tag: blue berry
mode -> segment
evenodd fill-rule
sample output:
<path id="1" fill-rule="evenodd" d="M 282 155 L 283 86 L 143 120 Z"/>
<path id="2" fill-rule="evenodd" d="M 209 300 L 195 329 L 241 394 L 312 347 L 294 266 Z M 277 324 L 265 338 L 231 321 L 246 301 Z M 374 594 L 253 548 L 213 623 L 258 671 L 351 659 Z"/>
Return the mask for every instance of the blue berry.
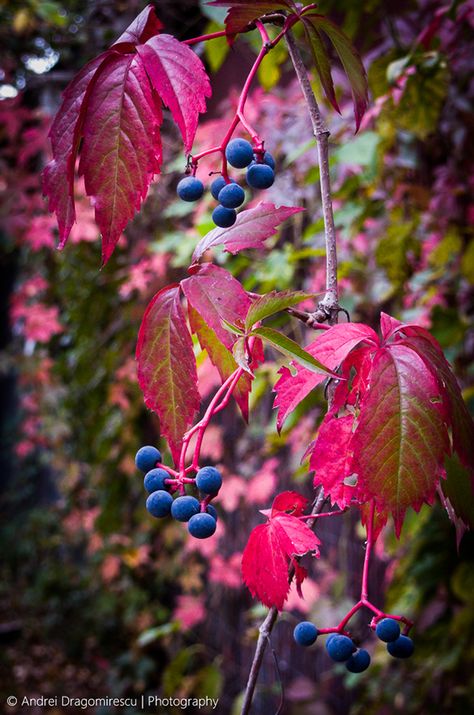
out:
<path id="1" fill-rule="evenodd" d="M 369 667 L 371 660 L 369 653 L 365 649 L 361 649 L 349 657 L 345 664 L 347 669 L 348 670 L 353 673 L 360 673 L 364 671 Z"/>
<path id="2" fill-rule="evenodd" d="M 211 504 L 209 504 L 206 509 L 207 514 L 208 512 L 217 522 L 218 516 L 218 515 L 217 511 L 213 505 Z"/>
<path id="3" fill-rule="evenodd" d="M 251 163 L 254 157 L 252 145 L 246 140 L 239 138 L 230 141 L 225 151 L 226 157 L 231 166 L 238 168 L 245 168 Z"/>
<path id="4" fill-rule="evenodd" d="M 218 196 L 219 201 L 225 208 L 234 209 L 241 205 L 245 199 L 245 192 L 238 184 L 234 183 L 235 184 L 228 184 L 221 189 Z"/>
<path id="5" fill-rule="evenodd" d="M 154 468 L 147 472 L 144 479 L 144 487 L 148 493 L 152 493 L 159 490 L 167 490 L 167 485 L 165 484 L 165 480 L 170 478 L 170 476 L 164 469 L 158 468 Z"/>
<path id="6" fill-rule="evenodd" d="M 146 503 L 146 508 L 151 515 L 158 518 L 166 516 L 170 513 L 171 507 L 173 500 L 172 496 L 166 491 L 159 490 L 154 492 L 148 496 Z"/>
<path id="7" fill-rule="evenodd" d="M 400 635 L 400 628 L 399 624 L 396 620 L 389 618 L 385 618 L 377 623 L 375 630 L 376 634 L 380 640 L 388 643 L 397 640 Z"/>
<path id="8" fill-rule="evenodd" d="M 408 636 L 400 635 L 397 640 L 387 643 L 387 649 L 390 655 L 397 658 L 409 658 L 413 654 L 414 650 L 414 645 L 412 640 Z"/>
<path id="9" fill-rule="evenodd" d="M 177 193 L 180 199 L 189 202 L 196 201 L 202 197 L 204 189 L 203 183 L 195 177 L 191 176 L 187 176 L 180 180 L 177 186 Z"/>
<path id="10" fill-rule="evenodd" d="M 230 209 L 219 205 L 214 210 L 212 214 L 212 219 L 214 223 L 218 226 L 222 228 L 227 228 L 231 226 L 235 223 L 237 215 L 235 209 Z"/>
<path id="11" fill-rule="evenodd" d="M 212 182 L 210 187 L 211 193 L 214 199 L 218 200 L 219 193 L 223 187 L 229 185 L 225 180 L 223 176 L 219 176 Z M 231 178 L 230 183 L 232 184 L 237 183 Z"/>
<path id="12" fill-rule="evenodd" d="M 189 496 L 181 496 L 174 500 L 171 509 L 171 513 L 172 517 L 179 521 L 186 522 L 194 515 L 200 513 L 200 503 L 195 497 Z"/>
<path id="13" fill-rule="evenodd" d="M 157 462 L 161 462 L 161 454 L 157 448 L 152 446 L 145 446 L 140 448 L 136 454 L 135 459 L 135 463 L 138 469 L 143 472 L 146 473 L 151 470 L 155 467 Z"/>
<path id="14" fill-rule="evenodd" d="M 298 624 L 295 628 L 293 634 L 294 639 L 297 644 L 304 646 L 309 646 L 313 644 L 316 640 L 318 635 L 318 631 L 315 625 L 308 621 L 303 621 Z"/>
<path id="15" fill-rule="evenodd" d="M 265 189 L 270 187 L 274 182 L 274 178 L 275 178 L 273 169 L 269 166 L 265 164 L 258 164 L 254 163 L 247 169 L 246 179 L 249 186 L 256 189 Z"/>
<path id="16" fill-rule="evenodd" d="M 201 539 L 207 538 L 214 534 L 216 527 L 216 521 L 210 514 L 204 513 L 198 513 L 191 517 L 188 523 L 188 531 L 193 537 Z"/>
<path id="17" fill-rule="evenodd" d="M 265 151 L 265 153 L 263 157 L 263 163 L 268 166 L 274 171 L 275 169 L 275 161 L 272 155 L 267 151 Z"/>
<path id="18" fill-rule="evenodd" d="M 342 635 L 336 635 L 326 641 L 326 648 L 329 655 L 335 662 L 343 662 L 349 659 L 352 654 L 354 649 L 354 645 L 352 641 L 349 637 Z"/>
<path id="19" fill-rule="evenodd" d="M 213 495 L 217 494 L 222 484 L 222 478 L 220 472 L 215 467 L 207 466 L 202 468 L 197 472 L 195 482 L 198 489 L 205 494 Z"/>

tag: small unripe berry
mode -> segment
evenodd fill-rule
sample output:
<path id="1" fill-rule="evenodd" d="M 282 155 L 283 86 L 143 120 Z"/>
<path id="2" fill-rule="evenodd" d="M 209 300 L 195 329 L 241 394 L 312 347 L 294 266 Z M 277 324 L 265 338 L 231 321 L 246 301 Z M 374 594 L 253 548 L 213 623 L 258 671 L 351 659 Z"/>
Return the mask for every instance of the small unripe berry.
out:
<path id="1" fill-rule="evenodd" d="M 395 620 L 391 618 L 384 618 L 377 623 L 375 630 L 376 634 L 381 641 L 388 642 L 392 642 L 396 640 L 400 635 L 400 628 L 399 623 Z"/>
<path id="2" fill-rule="evenodd" d="M 159 490 L 149 495 L 146 502 L 146 508 L 151 515 L 157 518 L 160 518 L 169 515 L 173 501 L 172 497 L 168 492 Z"/>
<path id="3" fill-rule="evenodd" d="M 258 189 L 268 189 L 274 182 L 274 178 L 275 178 L 273 169 L 265 164 L 258 164 L 254 163 L 248 168 L 246 176 L 247 183 L 253 188 Z"/>
<path id="4" fill-rule="evenodd" d="M 245 168 L 251 163 L 254 157 L 252 145 L 246 140 L 239 138 L 237 138 L 230 141 L 226 148 L 225 153 L 228 162 L 235 168 Z"/>
<path id="5" fill-rule="evenodd" d="M 189 202 L 196 201 L 202 197 L 204 189 L 203 183 L 198 178 L 191 176 L 187 176 L 180 180 L 177 186 L 177 193 L 180 199 Z"/>
<path id="6" fill-rule="evenodd" d="M 152 493 L 159 490 L 167 490 L 167 485 L 165 484 L 165 480 L 170 478 L 170 476 L 164 469 L 160 468 L 154 468 L 147 472 L 144 478 L 144 487 L 148 493 Z"/>
<path id="7" fill-rule="evenodd" d="M 329 655 L 335 662 L 345 662 L 352 654 L 355 647 L 351 639 L 347 636 L 338 634 L 326 641 L 326 648 Z"/>
<path id="8" fill-rule="evenodd" d="M 207 538 L 214 534 L 216 527 L 216 521 L 209 513 L 198 513 L 191 517 L 188 523 L 188 531 L 193 537 L 201 539 Z"/>
<path id="9" fill-rule="evenodd" d="M 191 517 L 200 512 L 200 503 L 195 497 L 189 496 L 181 496 L 174 500 L 171 506 L 171 513 L 172 517 L 181 522 L 187 522 Z"/>
<path id="10" fill-rule="evenodd" d="M 235 209 L 230 209 L 223 206 L 219 205 L 214 210 L 212 214 L 212 219 L 215 224 L 219 227 L 224 228 L 228 228 L 232 226 L 235 222 L 237 217 Z"/>
<path id="11" fill-rule="evenodd" d="M 222 485 L 222 478 L 219 470 L 211 466 L 207 466 L 202 468 L 197 472 L 195 480 L 196 486 L 202 493 L 215 496 L 217 494 Z"/>
<path id="12" fill-rule="evenodd" d="M 234 183 L 235 184 L 228 184 L 221 189 L 218 196 L 219 201 L 225 208 L 234 209 L 241 205 L 245 199 L 245 192 L 238 184 Z"/>
<path id="13" fill-rule="evenodd" d="M 371 660 L 369 653 L 364 649 L 360 649 L 355 653 L 351 655 L 345 664 L 347 669 L 348 670 L 353 673 L 360 673 L 364 671 L 369 667 Z"/>
<path id="14" fill-rule="evenodd" d="M 143 446 L 137 451 L 135 458 L 135 464 L 139 470 L 145 473 L 151 470 L 156 466 L 157 462 L 161 462 L 161 454 L 157 448 L 153 446 Z"/>
<path id="15" fill-rule="evenodd" d="M 225 180 L 223 176 L 219 176 L 212 182 L 210 187 L 211 193 L 214 199 L 218 200 L 219 193 L 224 186 L 228 186 L 231 184 L 236 184 L 235 180 L 231 179 L 229 185 Z"/>
<path id="16" fill-rule="evenodd" d="M 316 640 L 318 635 L 318 631 L 315 625 L 308 621 L 303 621 L 296 626 L 294 630 L 293 635 L 295 642 L 302 646 L 309 646 L 313 644 Z"/>
<path id="17" fill-rule="evenodd" d="M 409 658 L 413 654 L 414 650 L 414 645 L 412 640 L 408 636 L 400 635 L 396 640 L 388 643 L 387 645 L 387 649 L 390 655 L 397 658 Z"/>

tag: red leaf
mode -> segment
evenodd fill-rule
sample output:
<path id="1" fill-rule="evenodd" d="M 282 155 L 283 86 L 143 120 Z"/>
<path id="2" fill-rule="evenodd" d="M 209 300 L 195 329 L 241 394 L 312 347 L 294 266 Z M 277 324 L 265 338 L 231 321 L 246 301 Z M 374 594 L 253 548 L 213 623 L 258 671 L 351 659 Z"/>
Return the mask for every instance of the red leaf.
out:
<path id="1" fill-rule="evenodd" d="M 237 364 L 232 354 L 217 337 L 215 332 L 206 323 L 198 312 L 188 302 L 188 308 L 190 324 L 192 332 L 196 334 L 202 349 L 207 351 L 209 357 L 213 365 L 216 367 L 223 383 L 237 368 Z M 233 395 L 240 409 L 245 420 L 248 421 L 248 397 L 251 390 L 252 376 L 246 371 L 241 377 L 234 390 Z"/>
<path id="2" fill-rule="evenodd" d="M 200 398 L 197 388 L 197 374 L 192 342 L 180 303 L 180 290 L 178 284 L 166 287 L 156 294 L 148 306 L 139 331 L 136 355 L 138 362 L 138 379 L 145 398 L 145 404 L 159 415 L 161 432 L 168 440 L 175 462 L 177 461 L 182 437 L 191 423 L 200 405 Z"/>
<path id="3" fill-rule="evenodd" d="M 298 207 L 277 207 L 269 203 L 260 203 L 257 207 L 240 212 L 234 225 L 228 229 L 215 228 L 200 240 L 192 256 L 193 263 L 197 263 L 206 251 L 218 245 L 224 245 L 224 250 L 233 254 L 252 248 L 263 249 L 265 240 L 274 235 L 278 226 L 288 218 L 305 209 Z"/>
<path id="4" fill-rule="evenodd" d="M 148 5 L 135 19 L 119 38 L 113 43 L 113 48 L 122 43 L 130 43 L 135 45 L 139 43 L 144 43 L 153 36 L 159 33 L 160 30 L 163 29 L 163 25 L 156 16 L 153 5 Z"/>
<path id="5" fill-rule="evenodd" d="M 296 516 L 301 516 L 307 505 L 309 500 L 297 492 L 287 491 L 276 496 L 272 505 L 271 513 L 272 517 L 280 513 L 287 513 Z"/>
<path id="6" fill-rule="evenodd" d="M 257 526 L 251 533 L 242 557 L 242 572 L 244 581 L 253 595 L 259 599 L 264 605 L 281 610 L 289 592 L 288 569 L 295 556 L 301 556 L 309 552 L 319 556 L 319 540 L 307 525 L 296 517 L 280 512 L 273 513 L 273 507 L 272 515 L 266 524 Z M 303 573 L 299 571 L 299 584 L 301 584 Z"/>
<path id="7" fill-rule="evenodd" d="M 194 273 L 188 278 L 181 282 L 182 289 L 188 301 L 202 317 L 207 325 L 212 329 L 218 338 L 227 348 L 231 348 L 236 338 L 222 325 L 222 319 L 234 324 L 239 321 L 243 321 L 251 304 L 250 298 L 239 282 L 227 271 L 211 263 L 202 264 L 198 272 Z"/>
<path id="8" fill-rule="evenodd" d="M 108 54 L 103 54 L 88 63 L 67 87 L 63 95 L 63 101 L 49 132 L 52 148 L 53 159 L 48 163 L 43 172 L 42 178 L 44 195 L 49 197 L 49 210 L 55 212 L 58 222 L 60 243 L 59 248 L 64 246 L 75 221 L 74 188 L 74 172 L 84 117 L 83 104 L 86 92 L 99 67 Z"/>
<path id="9" fill-rule="evenodd" d="M 352 486 L 348 483 L 348 479 L 353 473 L 352 463 L 353 459 L 352 441 L 354 425 L 354 416 L 350 414 L 338 418 L 332 410 L 325 417 L 320 426 L 315 444 L 312 450 L 309 467 L 311 471 L 315 471 L 314 482 L 315 487 L 322 485 L 325 495 L 331 497 L 332 504 L 337 504 L 340 508 L 344 508 L 358 498 L 358 489 L 356 483 Z"/>
<path id="10" fill-rule="evenodd" d="M 103 237 L 102 251 L 103 265 L 107 262 L 124 228 L 145 197 L 154 173 L 159 173 L 162 159 L 159 129 L 162 120 L 161 111 L 152 92 L 143 64 L 138 55 L 111 53 L 100 67 L 100 81 L 95 82 L 88 99 L 83 129 L 83 142 L 78 173 L 84 174 L 86 193 L 93 198 L 96 219 Z"/>
<path id="11" fill-rule="evenodd" d="M 227 7 L 231 6 L 225 19 L 226 31 L 228 35 L 234 35 L 247 27 L 251 22 L 267 13 L 281 10 L 292 11 L 296 9 L 293 2 L 282 0 L 215 0 L 207 4 L 210 6 L 219 7 Z"/>
<path id="12" fill-rule="evenodd" d="M 397 536 L 400 532 L 406 509 L 411 506 L 418 511 L 424 502 L 432 503 L 439 479 L 443 471 L 442 464 L 450 449 L 447 431 L 440 410 L 435 406 L 439 399 L 439 390 L 436 382 L 420 357 L 406 346 L 396 344 L 378 350 L 375 356 L 370 381 L 370 388 L 362 402 L 358 427 L 351 441 L 354 454 L 354 470 L 358 475 L 358 484 L 366 499 L 375 499 L 378 509 L 391 511 L 394 517 Z"/>
<path id="13" fill-rule="evenodd" d="M 169 108 L 182 134 L 186 152 L 190 151 L 193 143 L 197 127 L 199 114 L 206 111 L 206 98 L 211 95 L 210 82 L 200 59 L 188 46 L 180 42 L 170 35 L 162 34 L 151 38 L 143 45 L 138 45 L 137 50 L 143 60 L 152 85 L 163 101 Z"/>
<path id="14" fill-rule="evenodd" d="M 335 370 L 354 347 L 363 341 L 367 342 L 372 345 L 378 345 L 378 338 L 376 334 L 370 327 L 356 323 L 347 323 L 334 326 L 319 336 L 309 345 L 305 349 L 312 355 L 330 369 Z M 292 375 L 289 369 L 284 367 L 279 370 L 281 376 L 275 386 L 274 390 L 277 394 L 273 407 L 279 408 L 277 419 L 277 429 L 280 431 L 286 418 L 307 395 L 318 385 L 326 379 L 325 375 L 318 374 L 296 365 L 297 375 Z"/>

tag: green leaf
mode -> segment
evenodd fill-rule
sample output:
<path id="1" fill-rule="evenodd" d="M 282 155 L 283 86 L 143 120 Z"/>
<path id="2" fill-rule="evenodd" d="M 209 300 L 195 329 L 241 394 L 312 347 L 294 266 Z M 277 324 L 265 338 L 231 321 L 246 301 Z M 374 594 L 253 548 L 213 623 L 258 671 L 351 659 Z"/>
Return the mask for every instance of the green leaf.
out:
<path id="1" fill-rule="evenodd" d="M 291 291 L 287 290 L 281 292 L 273 291 L 257 299 L 251 306 L 246 316 L 245 325 L 246 330 L 251 329 L 254 324 L 276 313 L 310 298 L 314 298 L 315 294 L 306 293 L 301 291 Z"/>
<path id="2" fill-rule="evenodd" d="M 238 326 L 230 322 L 221 317 L 221 321 L 225 328 L 235 335 L 242 336 L 245 334 L 243 330 Z"/>
<path id="3" fill-rule="evenodd" d="M 205 43 L 204 48 L 204 52 L 206 60 L 211 70 L 215 74 L 220 69 L 228 54 L 230 47 L 225 36 L 221 38 L 216 38 L 211 41 Z M 213 33 L 222 29 L 222 25 L 215 22 L 210 22 L 206 27 L 204 33 L 209 34 Z"/>
<path id="4" fill-rule="evenodd" d="M 354 106 L 354 111 L 356 122 L 356 130 L 358 130 L 360 122 L 368 104 L 368 86 L 366 73 L 358 53 L 345 33 L 334 23 L 326 17 L 315 13 L 309 13 L 304 16 L 306 28 L 310 22 L 320 39 L 321 32 L 327 36 L 338 55 L 350 83 Z M 318 48 L 318 57 L 320 68 L 324 69 L 320 62 L 324 62 L 322 49 Z M 311 30 L 311 47 L 314 55 L 314 34 Z M 326 68 L 326 81 L 328 81 Z"/>
<path id="5" fill-rule="evenodd" d="M 330 370 L 317 360 L 309 353 L 299 346 L 296 342 L 279 332 L 271 328 L 261 327 L 253 330 L 250 334 L 260 337 L 268 342 L 280 352 L 296 361 L 304 367 L 313 372 L 326 374 L 337 379 L 341 379 L 340 375 L 338 375 Z"/>
<path id="6" fill-rule="evenodd" d="M 312 16 L 303 16 L 303 23 L 307 40 L 311 50 L 315 67 L 325 93 L 329 101 L 336 111 L 340 113 L 340 111 L 336 96 L 331 73 L 330 63 L 326 47 L 322 39 L 321 34 L 317 27 L 310 18 Z"/>

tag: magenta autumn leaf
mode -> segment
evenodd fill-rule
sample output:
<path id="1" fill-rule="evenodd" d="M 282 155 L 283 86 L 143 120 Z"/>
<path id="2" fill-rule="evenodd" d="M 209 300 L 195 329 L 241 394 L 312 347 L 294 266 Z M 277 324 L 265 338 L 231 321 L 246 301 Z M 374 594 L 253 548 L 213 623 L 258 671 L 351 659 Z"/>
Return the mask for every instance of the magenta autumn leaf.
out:
<path id="1" fill-rule="evenodd" d="M 56 212 L 60 233 L 60 247 L 64 246 L 75 219 L 73 186 L 74 170 L 79 147 L 81 155 L 79 173 L 84 175 L 86 192 L 95 207 L 96 217 L 103 239 L 102 255 L 104 263 L 108 260 L 123 230 L 143 202 L 154 175 L 159 173 L 162 159 L 160 133 L 162 118 L 161 102 L 168 106 L 183 136 L 186 151 L 190 150 L 194 137 L 199 113 L 205 111 L 205 100 L 210 94 L 210 85 L 202 63 L 188 46 L 169 36 L 156 34 L 162 27 L 152 6 L 148 6 L 119 38 L 110 49 L 88 65 L 69 85 L 51 130 L 53 158 L 44 170 L 43 179 L 44 192 L 49 198 L 49 209 Z"/>
<path id="2" fill-rule="evenodd" d="M 348 506 L 352 500 L 358 498 L 357 480 L 351 480 L 353 455 L 352 438 L 354 423 L 354 415 L 350 414 L 338 417 L 336 411 L 330 411 L 325 416 L 319 428 L 317 438 L 312 450 L 309 466 L 311 471 L 315 471 L 314 485 L 323 487 L 325 495 L 330 497 L 332 503 L 344 508 Z"/>
<path id="3" fill-rule="evenodd" d="M 255 527 L 251 533 L 242 557 L 242 573 L 244 581 L 252 594 L 268 607 L 274 607 L 281 610 L 288 595 L 289 589 L 288 569 L 295 556 L 301 556 L 307 553 L 312 553 L 318 557 L 320 541 L 309 527 L 295 515 L 285 513 L 285 506 L 291 508 L 292 503 L 296 505 L 295 514 L 301 514 L 302 503 L 307 504 L 305 498 L 292 492 L 278 495 L 270 512 L 267 523 Z M 299 585 L 304 577 L 304 571 L 299 572 Z"/>
<path id="4" fill-rule="evenodd" d="M 89 95 L 83 127 L 83 141 L 79 166 L 79 174 L 84 176 L 85 188 L 88 195 L 94 197 L 95 217 L 102 235 L 102 258 L 104 264 L 108 261 L 123 230 L 143 201 L 154 174 L 159 173 L 162 159 L 159 128 L 162 120 L 161 110 L 149 84 L 142 60 L 137 54 L 111 53 L 101 66 L 100 80 L 95 83 Z"/>
<path id="5" fill-rule="evenodd" d="M 197 386 L 196 364 L 192 341 L 180 303 L 180 285 L 172 285 L 164 288 L 154 297 L 148 306 L 140 328 L 136 353 L 138 364 L 138 379 L 147 406 L 159 415 L 161 432 L 168 440 L 175 462 L 179 455 L 179 451 L 183 435 L 191 424 L 200 404 L 200 398 Z"/>
<path id="6" fill-rule="evenodd" d="M 170 111 L 181 132 L 186 152 L 190 152 L 196 132 L 199 114 L 206 111 L 206 98 L 211 96 L 211 89 L 209 79 L 201 61 L 189 47 L 168 34 L 161 34 L 150 38 L 145 44 L 137 46 L 137 51 L 143 60 L 152 85 Z"/>
<path id="7" fill-rule="evenodd" d="M 309 345 L 304 349 L 332 370 L 337 369 L 347 355 L 352 349 L 363 341 L 373 345 L 378 345 L 378 338 L 376 334 L 370 327 L 356 323 L 349 323 L 334 326 L 320 335 Z M 288 368 L 282 367 L 279 372 L 281 376 L 273 390 L 277 393 L 273 407 L 278 408 L 277 427 L 280 432 L 286 418 L 308 394 L 326 379 L 325 375 L 312 372 L 300 366 L 296 366 L 296 375 L 292 375 Z"/>
<path id="8" fill-rule="evenodd" d="M 251 304 L 250 298 L 239 282 L 226 270 L 211 263 L 202 265 L 197 272 L 193 272 L 191 276 L 181 282 L 181 286 L 188 301 L 202 317 L 207 325 L 211 328 L 222 343 L 229 349 L 235 341 L 235 337 L 223 325 L 223 320 L 233 324 L 244 320 Z"/>
<path id="9" fill-rule="evenodd" d="M 304 210 L 300 207 L 277 207 L 273 204 L 261 202 L 257 207 L 240 212 L 234 225 L 229 228 L 216 228 L 209 232 L 198 244 L 192 256 L 193 263 L 198 263 L 206 251 L 218 245 L 224 245 L 224 250 L 235 255 L 240 251 L 253 248 L 260 249 L 265 247 L 264 241 L 276 234 L 277 227 L 287 219 L 293 215 Z"/>

